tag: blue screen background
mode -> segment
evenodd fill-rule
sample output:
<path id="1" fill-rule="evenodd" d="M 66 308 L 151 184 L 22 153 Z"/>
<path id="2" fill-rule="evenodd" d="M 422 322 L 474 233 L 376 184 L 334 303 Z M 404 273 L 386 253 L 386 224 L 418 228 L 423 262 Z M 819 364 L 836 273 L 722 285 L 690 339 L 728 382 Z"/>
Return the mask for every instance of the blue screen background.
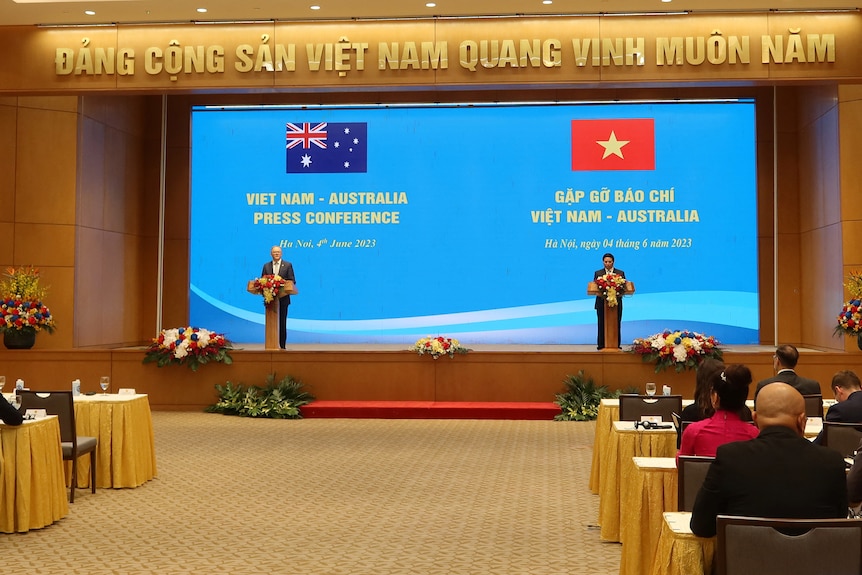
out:
<path id="1" fill-rule="evenodd" d="M 753 101 L 665 103 L 393 106 L 282 108 L 197 108 L 192 112 L 190 324 L 225 333 L 233 342 L 263 342 L 263 298 L 246 292 L 247 281 L 260 275 L 272 245 L 283 244 L 284 258 L 293 263 L 300 293 L 291 299 L 288 340 L 295 343 L 412 342 L 419 337 L 441 334 L 461 339 L 463 343 L 592 344 L 596 336 L 594 298 L 585 293 L 604 252 L 613 252 L 617 264 L 636 285 L 636 295 L 625 299 L 621 338 L 624 343 L 666 329 L 686 329 L 716 335 L 723 343 L 754 344 L 759 342 L 756 227 L 755 110 Z M 653 118 L 655 133 L 655 170 L 572 172 L 572 120 Z M 285 123 L 367 122 L 367 173 L 286 174 Z M 398 224 L 308 224 L 308 214 L 339 211 L 398 212 Z M 699 222 L 619 222 L 618 212 L 641 209 L 697 211 Z M 330 193 L 385 192 L 408 199 L 401 205 L 333 205 Z M 673 202 L 616 202 L 614 190 L 673 190 Z M 564 214 L 570 210 L 602 210 L 601 222 L 567 223 Z M 255 213 L 298 213 L 299 223 L 255 223 Z M 312 205 L 282 205 L 281 194 L 312 193 Z M 550 209 L 563 212 L 561 222 L 535 222 L 536 213 Z M 587 194 L 577 203 L 557 202 L 557 193 L 572 190 Z M 590 191 L 611 190 L 609 202 L 590 202 Z M 252 199 L 275 193 L 276 205 L 257 205 Z"/>

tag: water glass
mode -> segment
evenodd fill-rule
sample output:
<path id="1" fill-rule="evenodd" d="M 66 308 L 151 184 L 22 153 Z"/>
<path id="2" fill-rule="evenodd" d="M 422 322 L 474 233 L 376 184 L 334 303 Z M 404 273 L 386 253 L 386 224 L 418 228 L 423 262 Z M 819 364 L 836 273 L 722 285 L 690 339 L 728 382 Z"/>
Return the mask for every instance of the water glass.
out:
<path id="1" fill-rule="evenodd" d="M 654 382 L 647 382 L 646 385 L 645 390 L 646 388 L 646 394 L 650 396 L 654 396 L 656 392 L 656 383 Z"/>
<path id="2" fill-rule="evenodd" d="M 100 386 L 103 392 L 103 394 L 107 394 L 107 391 L 110 385 L 110 380 L 109 376 L 101 376 L 100 381 Z"/>

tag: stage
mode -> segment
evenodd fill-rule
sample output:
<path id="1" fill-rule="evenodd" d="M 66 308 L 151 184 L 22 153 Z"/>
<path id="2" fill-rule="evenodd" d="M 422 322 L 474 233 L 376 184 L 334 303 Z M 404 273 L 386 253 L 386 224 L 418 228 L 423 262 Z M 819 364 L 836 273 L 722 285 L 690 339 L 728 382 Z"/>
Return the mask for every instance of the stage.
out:
<path id="1" fill-rule="evenodd" d="M 200 410 L 216 401 L 215 385 L 227 382 L 263 385 L 268 374 L 275 372 L 277 379 L 289 375 L 301 381 L 318 400 L 333 401 L 506 402 L 552 402 L 556 394 L 564 390 L 563 379 L 582 370 L 598 384 L 613 389 L 642 388 L 647 380 L 671 386 L 673 392 L 693 397 L 694 372 L 654 372 L 654 365 L 643 363 L 639 356 L 623 351 L 597 351 L 593 345 L 475 345 L 470 353 L 436 359 L 415 354 L 398 345 L 342 345 L 292 344 L 285 350 L 265 350 L 261 344 L 234 344 L 232 365 L 209 364 L 194 372 L 183 366 L 143 365 L 144 347 L 103 349 L 42 350 L 37 347 L 30 350 L 0 350 L 0 365 L 10 387 L 19 377 L 33 390 L 70 389 L 72 379 L 81 379 L 83 392 L 98 391 L 99 376 L 110 375 L 112 392 L 128 387 L 149 395 L 153 410 Z M 833 373 L 850 368 L 862 374 L 862 354 L 801 349 L 798 373 L 819 380 L 826 398 L 833 397 L 828 387 Z M 724 350 L 725 363 L 743 363 L 751 369 L 755 382 L 772 375 L 773 346 L 728 346 Z"/>

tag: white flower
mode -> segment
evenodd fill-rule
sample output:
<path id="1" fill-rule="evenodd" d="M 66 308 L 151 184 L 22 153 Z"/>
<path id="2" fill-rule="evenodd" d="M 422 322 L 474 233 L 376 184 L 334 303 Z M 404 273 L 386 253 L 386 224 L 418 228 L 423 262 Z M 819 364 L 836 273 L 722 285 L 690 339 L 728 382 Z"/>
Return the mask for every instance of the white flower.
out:
<path id="1" fill-rule="evenodd" d="M 680 362 L 684 362 L 687 356 L 687 352 L 685 346 L 681 344 L 679 344 L 673 347 L 673 353 L 675 361 Z"/>

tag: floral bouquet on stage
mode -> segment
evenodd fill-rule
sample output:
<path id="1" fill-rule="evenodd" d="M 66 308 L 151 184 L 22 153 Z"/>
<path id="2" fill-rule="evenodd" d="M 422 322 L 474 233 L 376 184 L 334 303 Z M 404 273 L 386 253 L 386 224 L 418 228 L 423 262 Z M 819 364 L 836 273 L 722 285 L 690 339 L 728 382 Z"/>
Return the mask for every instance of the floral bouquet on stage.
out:
<path id="1" fill-rule="evenodd" d="M 862 272 L 851 272 L 847 284 L 845 284 L 850 294 L 850 299 L 845 302 L 841 311 L 837 318 L 838 323 L 835 329 L 836 334 L 843 333 L 849 335 L 858 337 L 862 336 Z"/>
<path id="2" fill-rule="evenodd" d="M 233 349 L 230 341 L 220 334 L 202 328 L 192 327 L 182 327 L 162 330 L 145 352 L 144 364 L 155 362 L 159 368 L 169 364 L 186 365 L 193 371 L 197 371 L 198 367 L 207 363 L 219 363 L 232 364 L 232 359 L 228 352 Z"/>
<path id="3" fill-rule="evenodd" d="M 248 292 L 262 295 L 264 300 L 264 304 L 268 305 L 275 300 L 281 290 L 286 284 L 286 280 L 277 275 L 268 274 L 249 282 Z"/>
<path id="4" fill-rule="evenodd" d="M 687 331 L 673 331 L 667 330 L 661 333 L 633 340 L 630 352 L 641 355 L 644 362 L 656 362 L 656 373 L 673 366 L 676 372 L 696 368 L 704 358 L 721 359 L 723 354 L 719 347 L 720 342 L 712 336 L 707 336 L 699 333 Z"/>
<path id="5" fill-rule="evenodd" d="M 613 307 L 619 305 L 618 297 L 624 295 L 626 290 L 626 279 L 621 275 L 614 273 L 607 273 L 597 278 L 595 282 L 602 298 L 607 301 L 609 307 Z"/>
<path id="6" fill-rule="evenodd" d="M 418 340 L 410 349 L 420 355 L 431 355 L 434 360 L 441 356 L 446 355 L 452 357 L 456 354 L 465 354 L 471 350 L 463 347 L 457 339 L 439 336 L 434 338 L 429 336 Z"/>

